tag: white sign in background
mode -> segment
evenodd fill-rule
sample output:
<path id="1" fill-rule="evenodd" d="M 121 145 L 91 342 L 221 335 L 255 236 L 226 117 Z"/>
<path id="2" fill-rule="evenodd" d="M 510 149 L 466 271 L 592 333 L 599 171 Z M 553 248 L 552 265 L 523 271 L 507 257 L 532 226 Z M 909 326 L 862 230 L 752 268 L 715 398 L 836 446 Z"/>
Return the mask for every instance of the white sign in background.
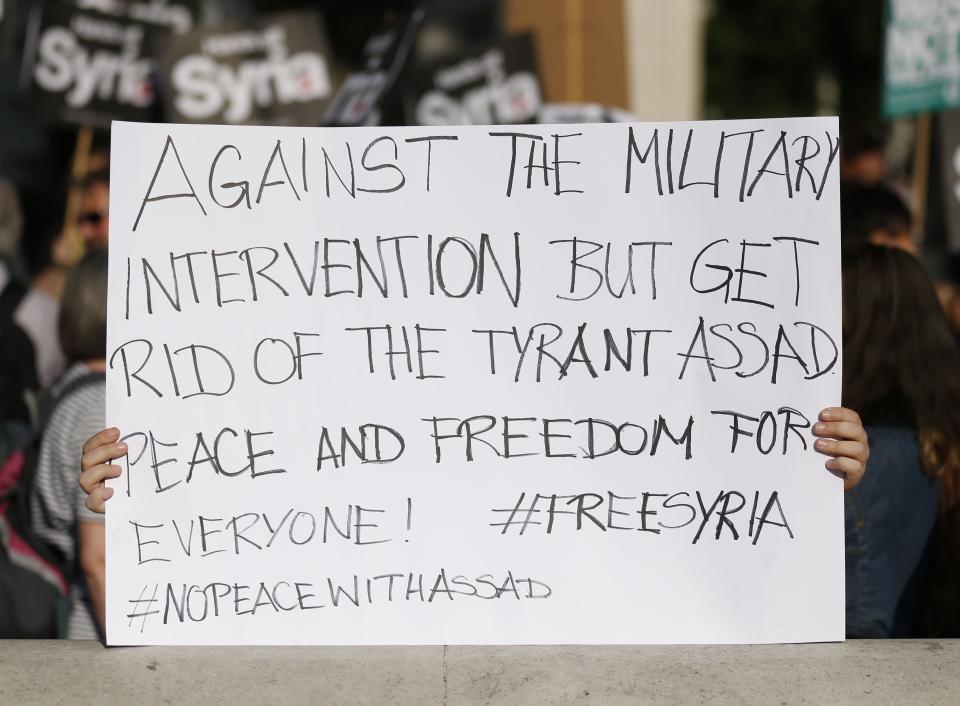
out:
<path id="1" fill-rule="evenodd" d="M 131 449 L 107 513 L 108 642 L 112 644 L 710 643 L 839 640 L 844 629 L 842 482 L 825 470 L 808 428 L 821 408 L 840 402 L 840 301 L 836 118 L 760 121 L 566 126 L 317 129 L 113 124 L 107 420 L 120 428 Z"/>

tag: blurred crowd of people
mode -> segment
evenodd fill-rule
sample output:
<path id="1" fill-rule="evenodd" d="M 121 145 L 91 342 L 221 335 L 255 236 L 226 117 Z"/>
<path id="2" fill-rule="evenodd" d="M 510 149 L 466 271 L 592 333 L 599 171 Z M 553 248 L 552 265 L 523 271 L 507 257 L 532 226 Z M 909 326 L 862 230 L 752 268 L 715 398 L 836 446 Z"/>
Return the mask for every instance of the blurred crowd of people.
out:
<path id="1" fill-rule="evenodd" d="M 842 143 L 841 168 L 844 375 L 842 404 L 859 412 L 867 429 L 872 452 L 863 482 L 845 496 L 846 531 L 847 627 L 848 637 L 960 636 L 960 362 L 956 330 L 947 314 L 958 309 L 948 296 L 941 299 L 920 258 L 912 211 L 893 187 L 887 186 L 881 141 L 852 138 Z M 104 535 L 102 517 L 89 511 L 77 482 L 79 452 L 85 440 L 104 427 L 106 300 L 109 183 L 107 151 L 93 151 L 72 199 L 51 197 L 46 223 L 23 223 L 12 186 L 0 182 L 0 349 L 2 418 L 0 422 L 0 490 L 14 450 L 36 444 L 36 458 L 24 457 L 22 464 L 33 469 L 22 530 L 39 543 L 69 584 L 69 610 L 56 630 L 62 637 L 95 638 L 104 634 Z"/>
<path id="2" fill-rule="evenodd" d="M 105 573 L 103 518 L 87 510 L 77 480 L 80 449 L 90 435 L 104 426 L 109 178 L 107 150 L 101 148 L 87 155 L 85 175 L 52 198 L 42 222 L 23 221 L 15 189 L 8 182 L 0 182 L 0 409 L 0 506 L 5 549 L 11 554 L 0 568 L 8 605 L 0 610 L 0 632 L 18 632 L 25 636 L 57 636 L 81 639 L 102 638 Z M 59 605 L 51 625 L 48 594 L 51 585 L 62 589 L 52 597 Z M 47 581 L 25 581 L 31 570 Z"/>
<path id="3" fill-rule="evenodd" d="M 921 260 L 921 240 L 912 211 L 902 195 L 888 182 L 881 137 L 853 128 L 841 137 L 841 238 L 843 285 L 843 404 L 858 411 L 868 432 L 871 454 L 863 481 L 845 496 L 847 637 L 855 638 L 880 637 L 960 637 L 960 385 L 955 289 L 950 283 L 935 283 Z"/>

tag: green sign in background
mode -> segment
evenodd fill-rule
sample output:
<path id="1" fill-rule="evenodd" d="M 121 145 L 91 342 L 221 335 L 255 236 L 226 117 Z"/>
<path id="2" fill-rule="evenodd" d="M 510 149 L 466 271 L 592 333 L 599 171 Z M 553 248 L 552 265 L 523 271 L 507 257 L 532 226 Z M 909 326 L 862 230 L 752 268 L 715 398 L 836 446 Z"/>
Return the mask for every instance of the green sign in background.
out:
<path id="1" fill-rule="evenodd" d="M 960 106 L 960 0 L 888 0 L 886 10 L 887 15 L 884 78 L 883 112 L 888 117 L 924 112 L 930 112 Z"/>

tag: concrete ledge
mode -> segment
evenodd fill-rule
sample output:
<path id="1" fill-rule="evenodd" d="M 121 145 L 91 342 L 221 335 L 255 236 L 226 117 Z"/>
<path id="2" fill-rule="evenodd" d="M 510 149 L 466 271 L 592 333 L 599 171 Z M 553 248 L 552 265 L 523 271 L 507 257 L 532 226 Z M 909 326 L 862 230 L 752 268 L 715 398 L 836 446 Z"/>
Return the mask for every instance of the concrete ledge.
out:
<path id="1" fill-rule="evenodd" d="M 0 704 L 32 704 L 275 703 L 408 703 L 412 704 L 623 703 L 670 703 L 803 704 L 891 703 L 960 704 L 960 640 L 942 641 L 851 641 L 833 644 L 752 646 L 350 647 L 172 647 L 106 648 L 95 642 L 43 641 L 0 641 Z"/>

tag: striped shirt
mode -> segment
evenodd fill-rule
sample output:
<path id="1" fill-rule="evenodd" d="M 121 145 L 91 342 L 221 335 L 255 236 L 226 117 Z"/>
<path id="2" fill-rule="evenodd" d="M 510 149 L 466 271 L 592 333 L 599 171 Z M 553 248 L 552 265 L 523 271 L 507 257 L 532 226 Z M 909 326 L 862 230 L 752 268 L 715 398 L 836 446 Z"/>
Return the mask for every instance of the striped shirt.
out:
<path id="1" fill-rule="evenodd" d="M 33 489 L 32 524 L 38 537 L 59 550 L 69 565 L 78 566 L 78 526 L 80 522 L 103 523 L 103 516 L 92 512 L 85 507 L 86 496 L 78 483 L 82 447 L 86 440 L 105 427 L 105 384 L 97 381 L 88 383 L 73 391 L 58 403 L 44 429 Z M 70 609 L 67 637 L 71 639 L 97 639 L 99 634 L 91 597 L 82 573 L 78 568 L 71 586 Z M 70 367 L 51 389 L 54 396 L 74 380 L 92 372 L 85 364 L 77 363 Z"/>

